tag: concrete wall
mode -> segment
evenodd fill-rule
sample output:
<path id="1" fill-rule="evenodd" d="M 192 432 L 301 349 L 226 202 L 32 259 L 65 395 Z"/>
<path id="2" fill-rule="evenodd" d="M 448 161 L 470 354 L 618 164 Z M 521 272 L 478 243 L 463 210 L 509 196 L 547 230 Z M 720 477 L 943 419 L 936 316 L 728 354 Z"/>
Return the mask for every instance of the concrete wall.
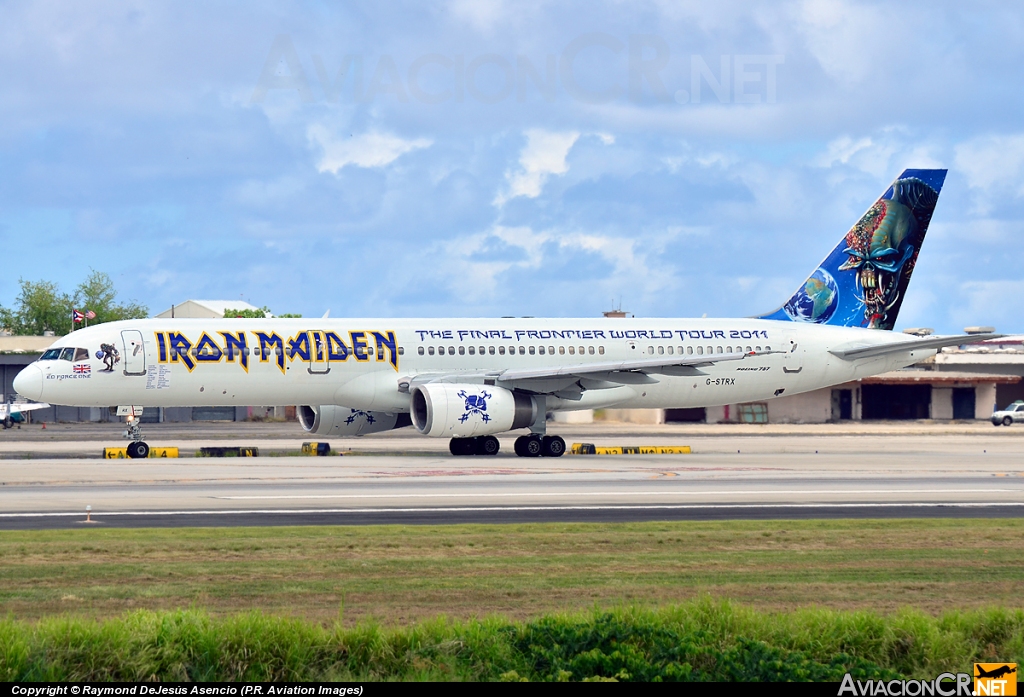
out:
<path id="1" fill-rule="evenodd" d="M 643 424 L 665 424 L 665 413 L 663 409 L 603 409 L 603 420 Z"/>
<path id="2" fill-rule="evenodd" d="M 930 419 L 953 419 L 953 389 L 950 387 L 943 387 L 933 386 L 931 394 Z"/>
<path id="3" fill-rule="evenodd" d="M 993 383 L 981 383 L 976 386 L 975 401 L 975 418 L 986 420 L 990 418 L 996 404 L 996 398 L 997 386 Z"/>
<path id="4" fill-rule="evenodd" d="M 831 395 L 833 387 L 808 392 L 789 396 L 783 396 L 767 401 L 769 423 L 823 423 L 832 419 Z"/>
<path id="5" fill-rule="evenodd" d="M 593 423 L 594 419 L 594 410 L 580 410 L 578 411 L 572 411 L 554 412 L 552 415 L 552 420 L 557 423 L 577 424 L 588 423 Z"/>

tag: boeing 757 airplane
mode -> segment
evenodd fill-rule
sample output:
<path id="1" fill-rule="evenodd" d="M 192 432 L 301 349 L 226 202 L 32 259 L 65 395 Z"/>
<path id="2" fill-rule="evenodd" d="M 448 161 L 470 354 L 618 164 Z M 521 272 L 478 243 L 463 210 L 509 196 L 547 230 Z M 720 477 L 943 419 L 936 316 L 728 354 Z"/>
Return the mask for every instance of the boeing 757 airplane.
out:
<path id="1" fill-rule="evenodd" d="M 141 407 L 260 405 L 299 405 L 298 418 L 306 432 L 322 436 L 356 436 L 410 426 L 424 436 L 449 439 L 453 455 L 496 454 L 500 446 L 495 434 L 528 428 L 514 445 L 518 456 L 562 456 L 565 440 L 545 433 L 547 413 L 600 408 L 687 408 L 759 401 L 809 391 L 911 365 L 935 354 L 940 347 L 982 340 L 994 335 L 918 337 L 892 332 L 947 170 L 905 170 L 849 231 L 779 310 L 751 319 L 148 319 L 105 323 L 64 336 L 15 378 L 14 387 L 23 397 L 55 404 L 81 406 L 120 405 L 128 417 L 129 456 L 145 457 L 149 451 L 135 417 Z"/>

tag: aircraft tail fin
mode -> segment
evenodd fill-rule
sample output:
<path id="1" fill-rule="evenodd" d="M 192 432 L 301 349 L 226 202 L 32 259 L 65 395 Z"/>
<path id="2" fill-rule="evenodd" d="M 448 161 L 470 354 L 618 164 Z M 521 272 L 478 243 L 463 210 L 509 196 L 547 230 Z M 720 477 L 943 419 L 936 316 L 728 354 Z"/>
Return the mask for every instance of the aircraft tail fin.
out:
<path id="1" fill-rule="evenodd" d="M 909 169 L 904 171 L 846 234 L 835 248 L 781 308 L 757 318 L 892 330 L 894 326 L 946 175 L 946 169 Z"/>

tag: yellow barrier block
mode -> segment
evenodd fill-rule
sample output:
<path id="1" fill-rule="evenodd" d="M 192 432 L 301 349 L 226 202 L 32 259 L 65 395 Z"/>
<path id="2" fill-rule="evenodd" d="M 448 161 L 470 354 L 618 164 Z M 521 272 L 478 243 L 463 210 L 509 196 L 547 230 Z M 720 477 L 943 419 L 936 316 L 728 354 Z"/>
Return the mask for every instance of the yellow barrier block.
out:
<path id="1" fill-rule="evenodd" d="M 324 456 L 329 455 L 331 449 L 329 443 L 323 442 L 303 442 L 301 448 L 302 454 L 312 456 Z"/>
<path id="2" fill-rule="evenodd" d="M 179 449 L 176 447 L 162 447 L 160 448 L 150 448 L 148 458 L 179 458 Z M 104 448 L 103 455 L 104 459 L 128 459 L 125 446 L 116 448 Z"/>
<path id="3" fill-rule="evenodd" d="M 688 454 L 692 452 L 690 446 L 634 446 L 600 447 L 587 443 L 574 443 L 571 448 L 570 453 L 576 455 L 599 455 L 652 454 Z"/>

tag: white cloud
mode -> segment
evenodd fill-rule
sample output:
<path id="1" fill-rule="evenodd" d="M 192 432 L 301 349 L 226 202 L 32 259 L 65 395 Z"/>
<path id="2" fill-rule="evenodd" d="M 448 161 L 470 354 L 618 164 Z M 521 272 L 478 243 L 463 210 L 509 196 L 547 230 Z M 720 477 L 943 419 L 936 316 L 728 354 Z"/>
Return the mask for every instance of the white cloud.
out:
<path id="1" fill-rule="evenodd" d="M 307 136 L 310 142 L 318 145 L 322 149 L 323 154 L 317 166 L 319 173 L 330 172 L 336 174 L 339 170 L 348 165 L 367 168 L 382 167 L 388 165 L 402 155 L 412 151 L 429 147 L 433 141 L 425 138 L 407 140 L 391 134 L 373 131 L 346 138 L 333 136 L 324 126 L 316 125 L 308 127 Z"/>
<path id="2" fill-rule="evenodd" d="M 900 29 L 892 27 L 891 17 L 877 8 L 838 0 L 805 0 L 796 12 L 798 30 L 803 34 L 807 47 L 826 73 L 840 84 L 851 85 L 870 78 L 874 67 L 890 50 L 888 43 Z"/>
<path id="3" fill-rule="evenodd" d="M 516 171 L 506 173 L 508 188 L 506 192 L 498 194 L 494 203 L 500 207 L 508 200 L 521 196 L 535 198 L 539 196 L 545 183 L 550 175 L 563 175 L 570 169 L 566 160 L 569 151 L 580 136 L 578 131 L 562 132 L 553 132 L 540 129 L 531 129 L 526 131 L 527 143 L 520 154 L 519 161 L 520 168 Z"/>
<path id="4" fill-rule="evenodd" d="M 454 16 L 473 25 L 477 29 L 486 31 L 491 29 L 503 16 L 505 12 L 504 2 L 500 0 L 452 0 L 448 7 Z"/>
<path id="5" fill-rule="evenodd" d="M 822 153 L 813 160 L 814 165 L 830 168 L 840 165 L 862 171 L 880 180 L 888 181 L 907 168 L 940 168 L 944 166 L 941 158 L 936 153 L 938 146 L 931 142 L 917 140 L 915 135 L 901 127 L 887 127 L 876 131 L 873 135 L 856 138 L 844 135 L 829 141 Z"/>
<path id="6" fill-rule="evenodd" d="M 1003 328 L 1007 331 L 1020 331 L 1020 316 L 1018 305 L 1012 302 L 1004 302 L 1009 298 L 1020 298 L 1024 292 L 1024 281 L 1016 280 L 983 280 L 964 282 L 960 284 L 957 303 L 949 312 L 950 317 L 961 326 L 968 324 L 985 324 Z"/>
<path id="7" fill-rule="evenodd" d="M 978 137 L 957 145 L 955 149 L 955 165 L 965 174 L 969 186 L 975 190 L 975 211 L 985 213 L 991 210 L 995 198 L 1009 194 L 1016 197 L 1024 195 L 1024 133 L 1010 135 L 990 135 Z"/>

